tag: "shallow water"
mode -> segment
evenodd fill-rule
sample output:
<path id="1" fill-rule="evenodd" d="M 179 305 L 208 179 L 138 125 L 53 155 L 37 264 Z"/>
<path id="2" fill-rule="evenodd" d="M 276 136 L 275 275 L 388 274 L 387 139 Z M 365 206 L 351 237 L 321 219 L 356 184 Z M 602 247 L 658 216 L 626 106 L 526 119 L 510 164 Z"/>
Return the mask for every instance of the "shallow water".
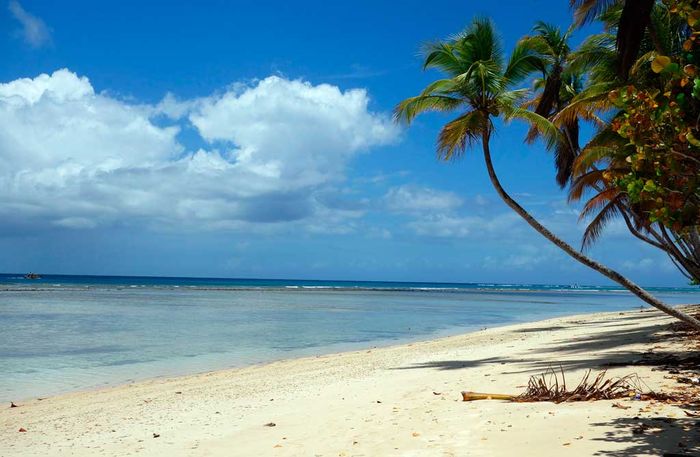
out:
<path id="1" fill-rule="evenodd" d="M 63 282 L 26 283 L 13 277 L 0 284 L 0 352 L 0 401 L 14 400 L 131 381 L 151 377 L 191 373 L 252 364 L 285 358 L 397 343 L 459 333 L 476 329 L 570 314 L 628 309 L 640 306 L 641 302 L 625 292 L 592 288 L 566 290 L 559 286 L 513 286 L 509 289 L 418 285 L 403 287 L 375 287 L 326 284 L 306 284 L 312 289 L 294 288 L 293 284 L 250 285 L 246 284 L 188 287 L 174 283 L 118 284 Z M 700 303 L 700 293 L 692 290 L 668 290 L 656 291 L 667 303 Z"/>

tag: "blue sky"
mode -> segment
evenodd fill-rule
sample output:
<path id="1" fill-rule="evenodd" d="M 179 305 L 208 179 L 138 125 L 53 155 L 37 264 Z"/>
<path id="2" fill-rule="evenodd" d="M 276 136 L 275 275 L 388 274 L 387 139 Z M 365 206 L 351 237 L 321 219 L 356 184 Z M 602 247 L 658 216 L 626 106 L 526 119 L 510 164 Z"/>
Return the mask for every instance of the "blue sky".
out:
<path id="1" fill-rule="evenodd" d="M 427 2 L 232 2 L 38 1 L 7 2 L 0 10 L 0 51 L 4 57 L 0 72 L 0 191 L 0 272 L 38 271 L 71 274 L 112 274 L 478 282 L 607 283 L 602 277 L 576 264 L 516 218 L 491 189 L 478 151 L 455 163 L 438 163 L 434 156 L 435 137 L 445 115 L 426 115 L 409 128 L 394 125 L 390 118 L 392 107 L 440 75 L 420 70 L 420 44 L 460 32 L 476 14 L 493 17 L 508 48 L 539 19 L 567 27 L 570 19 L 567 1 Z M 496 167 L 506 188 L 556 232 L 577 245 L 582 228 L 576 214 L 554 182 L 552 159 L 540 146 L 525 147 L 522 125 L 504 126 L 493 142 Z M 682 285 L 686 283 L 662 253 L 639 244 L 617 222 L 590 253 L 642 283 L 652 285 Z"/>

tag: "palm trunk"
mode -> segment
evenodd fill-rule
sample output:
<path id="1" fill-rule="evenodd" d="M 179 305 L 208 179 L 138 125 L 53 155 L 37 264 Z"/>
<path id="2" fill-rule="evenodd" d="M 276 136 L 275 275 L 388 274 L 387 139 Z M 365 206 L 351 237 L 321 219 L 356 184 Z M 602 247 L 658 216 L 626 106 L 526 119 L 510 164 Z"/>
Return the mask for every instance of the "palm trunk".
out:
<path id="1" fill-rule="evenodd" d="M 491 157 L 489 144 L 490 134 L 490 128 L 485 128 L 482 137 L 482 143 L 485 161 L 491 183 L 505 203 L 519 215 L 532 227 L 543 236 L 579 262 L 595 270 L 626 288 L 642 300 L 660 310 L 687 323 L 696 329 L 700 329 L 700 321 L 689 315 L 660 301 L 639 286 L 616 271 L 609 268 L 583 254 L 555 235 L 535 219 L 511 197 L 502 187 L 494 169 Z"/>

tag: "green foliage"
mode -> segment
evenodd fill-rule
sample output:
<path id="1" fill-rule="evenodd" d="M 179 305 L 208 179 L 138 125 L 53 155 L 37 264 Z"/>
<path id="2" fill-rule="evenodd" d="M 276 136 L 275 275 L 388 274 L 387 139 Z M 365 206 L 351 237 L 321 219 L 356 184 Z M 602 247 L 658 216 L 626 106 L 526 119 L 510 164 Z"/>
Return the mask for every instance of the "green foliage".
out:
<path id="1" fill-rule="evenodd" d="M 692 9 L 698 2 L 683 0 L 668 2 L 670 13 L 679 16 L 691 26 L 680 52 L 670 56 L 656 55 L 649 64 L 652 71 L 657 74 L 657 83 L 653 85 L 634 83 L 610 93 L 609 100 L 620 111 L 611 124 L 612 129 L 627 141 L 627 147 L 615 149 L 610 157 L 607 176 L 610 184 L 626 194 L 636 213 L 642 215 L 649 224 L 658 222 L 678 233 L 700 225 L 700 145 L 698 127 L 700 116 L 700 78 L 696 77 L 698 69 L 693 62 L 700 62 L 700 21 L 694 18 L 700 17 L 700 10 Z"/>

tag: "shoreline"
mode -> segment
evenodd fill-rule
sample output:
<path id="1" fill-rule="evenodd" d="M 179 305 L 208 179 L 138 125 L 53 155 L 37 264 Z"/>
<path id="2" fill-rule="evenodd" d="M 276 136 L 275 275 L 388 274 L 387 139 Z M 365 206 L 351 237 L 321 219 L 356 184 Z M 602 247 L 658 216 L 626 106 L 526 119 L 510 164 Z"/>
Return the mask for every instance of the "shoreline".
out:
<path id="1" fill-rule="evenodd" d="M 656 311 L 633 311 L 576 315 L 493 328 L 407 344 L 291 359 L 183 376 L 153 379 L 112 387 L 76 392 L 18 403 L 18 408 L 0 408 L 0 455 L 100 455 L 208 456 L 229 455 L 234 448 L 237 455 L 492 455 L 509 455 L 515 445 L 526 455 L 544 455 L 556 448 L 569 455 L 590 455 L 600 451 L 622 456 L 640 452 L 640 446 L 672 446 L 664 452 L 679 452 L 678 441 L 697 452 L 700 440 L 669 433 L 635 436 L 631 428 L 637 420 L 656 424 L 654 417 L 684 420 L 682 410 L 666 404 L 620 400 L 630 409 L 612 408 L 613 401 L 564 404 L 540 403 L 518 404 L 494 401 L 461 403 L 459 393 L 464 390 L 519 394 L 530 377 L 555 364 L 561 364 L 573 384 L 588 368 L 599 369 L 600 362 L 630 360 L 651 349 L 658 353 L 676 353 L 680 343 L 664 339 L 654 341 L 653 334 L 664 331 L 673 320 Z M 636 372 L 651 389 L 667 391 L 676 384 L 648 366 L 609 367 L 611 377 Z"/>
<path id="2" fill-rule="evenodd" d="M 403 336 L 395 339 L 355 342 L 336 343 L 331 345 L 293 350 L 286 356 L 253 362 L 208 369 L 194 370 L 175 370 L 165 374 L 136 376 L 132 379 L 104 381 L 90 386 L 58 390 L 54 393 L 48 392 L 44 394 L 23 397 L 3 399 L 2 402 L 26 402 L 39 401 L 74 394 L 97 392 L 157 380 L 170 380 L 208 375 L 223 372 L 232 372 L 243 369 L 255 367 L 263 367 L 270 364 L 288 361 L 296 361 L 328 356 L 341 356 L 345 354 L 358 353 L 369 350 L 398 348 L 411 346 L 415 344 L 435 342 L 457 337 L 464 337 L 488 330 L 508 330 L 508 328 L 566 318 L 581 318 L 603 314 L 630 313 L 639 312 L 641 308 L 631 308 L 618 311 L 613 311 L 566 314 L 535 320 L 528 320 L 509 322 L 482 327 L 478 326 L 471 328 L 460 325 L 441 329 L 431 333 L 412 336 Z M 653 310 L 648 305 L 644 305 L 643 311 Z M 691 305 L 675 305 L 683 307 Z"/>

